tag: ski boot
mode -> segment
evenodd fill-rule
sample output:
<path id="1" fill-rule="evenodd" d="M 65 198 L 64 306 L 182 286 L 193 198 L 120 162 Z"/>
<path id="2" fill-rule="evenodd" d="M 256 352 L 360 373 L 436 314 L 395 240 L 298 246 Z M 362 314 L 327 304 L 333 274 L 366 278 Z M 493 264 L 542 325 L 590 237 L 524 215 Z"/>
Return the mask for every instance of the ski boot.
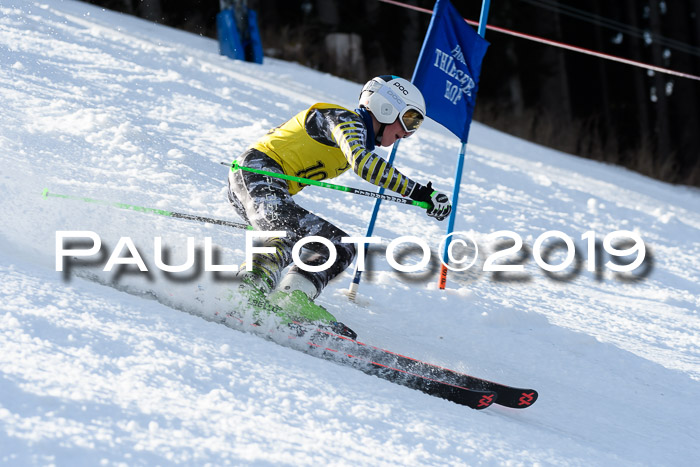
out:
<path id="1" fill-rule="evenodd" d="M 289 322 L 316 323 L 321 328 L 352 339 L 356 338 L 357 334 L 342 323 L 338 322 L 336 318 L 322 306 L 316 304 L 313 300 L 318 294 L 316 287 L 310 280 L 297 273 L 289 273 L 282 279 L 277 290 L 268 297 L 269 302 L 281 308 Z"/>
<path id="2" fill-rule="evenodd" d="M 295 324 L 303 325 L 307 323 L 314 323 L 320 328 L 353 339 L 357 337 L 356 333 L 342 323 L 338 322 L 336 318 L 323 307 L 314 303 L 302 290 L 294 290 L 290 292 L 284 291 L 277 291 L 272 293 L 267 299 L 270 304 L 276 309 L 275 313 L 283 319 L 283 323 L 291 327 Z"/>

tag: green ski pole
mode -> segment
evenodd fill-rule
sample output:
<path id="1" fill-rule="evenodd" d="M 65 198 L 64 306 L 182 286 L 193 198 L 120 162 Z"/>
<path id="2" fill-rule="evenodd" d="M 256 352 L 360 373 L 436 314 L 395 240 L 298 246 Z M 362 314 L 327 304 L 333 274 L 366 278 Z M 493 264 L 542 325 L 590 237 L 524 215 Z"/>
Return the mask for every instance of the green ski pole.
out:
<path id="1" fill-rule="evenodd" d="M 118 202 L 108 201 L 90 198 L 50 193 L 48 189 L 44 189 L 41 196 L 45 199 L 49 197 L 73 200 L 119 208 L 139 212 L 150 213 L 173 218 L 188 220 L 248 230 L 253 230 L 253 227 L 247 224 L 206 217 L 202 216 L 139 206 Z"/>
<path id="2" fill-rule="evenodd" d="M 428 202 L 416 201 L 401 197 L 382 194 L 370 191 L 339 185 L 329 183 L 310 179 L 251 168 L 242 166 L 234 160 L 231 164 L 221 162 L 222 165 L 231 166 L 231 171 L 242 170 L 268 176 L 296 182 L 301 184 L 312 185 L 344 192 L 390 201 L 402 204 L 419 206 L 427 210 L 430 206 Z"/>

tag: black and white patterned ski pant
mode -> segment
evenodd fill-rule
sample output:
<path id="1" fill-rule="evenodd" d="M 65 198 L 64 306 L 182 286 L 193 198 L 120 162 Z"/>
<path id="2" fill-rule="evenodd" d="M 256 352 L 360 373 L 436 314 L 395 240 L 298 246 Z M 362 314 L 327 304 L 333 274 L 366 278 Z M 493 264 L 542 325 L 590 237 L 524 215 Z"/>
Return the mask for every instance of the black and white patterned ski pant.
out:
<path id="1" fill-rule="evenodd" d="M 330 240 L 335 246 L 337 257 L 333 265 L 324 271 L 314 272 L 305 271 L 293 265 L 288 273 L 303 275 L 316 286 L 318 295 L 328 282 L 347 268 L 354 260 L 356 253 L 355 245 L 350 243 L 341 243 L 341 238 L 349 235 L 329 222 L 299 206 L 291 197 L 286 180 L 241 170 L 233 172 L 229 171 L 229 200 L 238 214 L 258 231 L 287 231 L 286 237 L 269 238 L 263 241 L 259 246 L 271 246 L 277 250 L 274 254 L 257 254 L 253 256 L 253 269 L 265 273 L 270 290 L 278 283 L 283 270 L 292 263 L 292 248 L 297 241 L 307 236 L 319 236 Z M 278 163 L 256 149 L 249 149 L 238 158 L 238 163 L 243 166 L 283 174 L 283 170 Z M 318 243 L 307 243 L 302 258 L 305 264 L 313 266 L 324 264 L 329 258 L 330 253 L 325 245 Z"/>

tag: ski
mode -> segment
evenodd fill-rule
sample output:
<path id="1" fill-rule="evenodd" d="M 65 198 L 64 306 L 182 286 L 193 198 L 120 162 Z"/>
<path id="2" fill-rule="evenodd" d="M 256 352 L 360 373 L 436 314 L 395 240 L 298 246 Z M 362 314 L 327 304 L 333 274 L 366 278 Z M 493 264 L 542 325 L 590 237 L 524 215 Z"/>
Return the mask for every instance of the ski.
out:
<path id="1" fill-rule="evenodd" d="M 492 390 L 469 388 L 420 373 L 420 369 L 402 365 L 400 360 L 392 358 L 393 354 L 380 352 L 374 347 L 368 346 L 350 338 L 336 333 L 329 329 L 305 323 L 294 322 L 287 326 L 267 330 L 264 337 L 316 357 L 331 361 L 340 365 L 352 367 L 370 375 L 437 397 L 478 410 L 485 409 L 497 401 L 497 393 Z M 237 329 L 246 326 L 246 321 L 235 312 L 226 313 L 226 324 Z M 260 325 L 248 322 L 249 327 L 255 328 Z"/>
<path id="2" fill-rule="evenodd" d="M 454 374 L 460 382 L 470 388 L 493 391 L 498 394 L 497 404 L 516 409 L 523 409 L 532 406 L 537 400 L 539 395 L 537 391 L 533 389 L 516 387 L 494 382 L 484 379 L 464 374 L 462 374 L 445 369 L 444 371 Z"/>
<path id="3" fill-rule="evenodd" d="M 473 389 L 450 383 L 413 371 L 417 369 L 402 366 L 400 360 L 387 359 L 385 354 L 365 351 L 369 348 L 351 339 L 331 333 L 322 329 L 315 329 L 308 342 L 309 348 L 307 353 L 331 360 L 337 363 L 347 364 L 366 373 L 389 381 L 398 384 L 478 410 L 486 409 L 499 399 L 496 392 L 486 389 Z M 343 344 L 329 346 L 333 342 Z"/>
<path id="4" fill-rule="evenodd" d="M 430 380 L 440 381 L 444 384 L 471 390 L 489 392 L 497 394 L 493 402 L 502 406 L 518 409 L 522 409 L 532 406 L 538 398 L 538 392 L 533 389 L 523 388 L 501 384 L 428 363 L 373 346 L 335 334 L 328 330 L 318 329 L 317 332 L 325 334 L 330 342 L 334 342 L 347 352 L 354 352 L 361 358 L 372 361 L 374 364 L 391 366 L 397 370 L 419 375 Z"/>

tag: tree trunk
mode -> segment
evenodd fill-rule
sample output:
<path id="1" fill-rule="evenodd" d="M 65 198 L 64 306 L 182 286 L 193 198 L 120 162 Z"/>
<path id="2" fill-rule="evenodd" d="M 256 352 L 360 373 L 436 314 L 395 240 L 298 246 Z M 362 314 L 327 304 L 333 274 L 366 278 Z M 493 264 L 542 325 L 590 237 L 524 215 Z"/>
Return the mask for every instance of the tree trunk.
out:
<path id="1" fill-rule="evenodd" d="M 657 154 L 659 158 L 664 159 L 671 157 L 671 144 L 668 105 L 668 99 L 665 92 L 666 86 L 666 75 L 659 73 L 655 73 L 653 83 L 656 98 L 655 107 L 656 113 L 655 131 L 657 138 Z M 651 32 L 654 35 L 662 36 L 662 20 L 658 2 L 654 0 L 649 2 L 649 20 Z M 654 39 L 651 44 L 653 65 L 663 66 L 663 47 Z"/>

